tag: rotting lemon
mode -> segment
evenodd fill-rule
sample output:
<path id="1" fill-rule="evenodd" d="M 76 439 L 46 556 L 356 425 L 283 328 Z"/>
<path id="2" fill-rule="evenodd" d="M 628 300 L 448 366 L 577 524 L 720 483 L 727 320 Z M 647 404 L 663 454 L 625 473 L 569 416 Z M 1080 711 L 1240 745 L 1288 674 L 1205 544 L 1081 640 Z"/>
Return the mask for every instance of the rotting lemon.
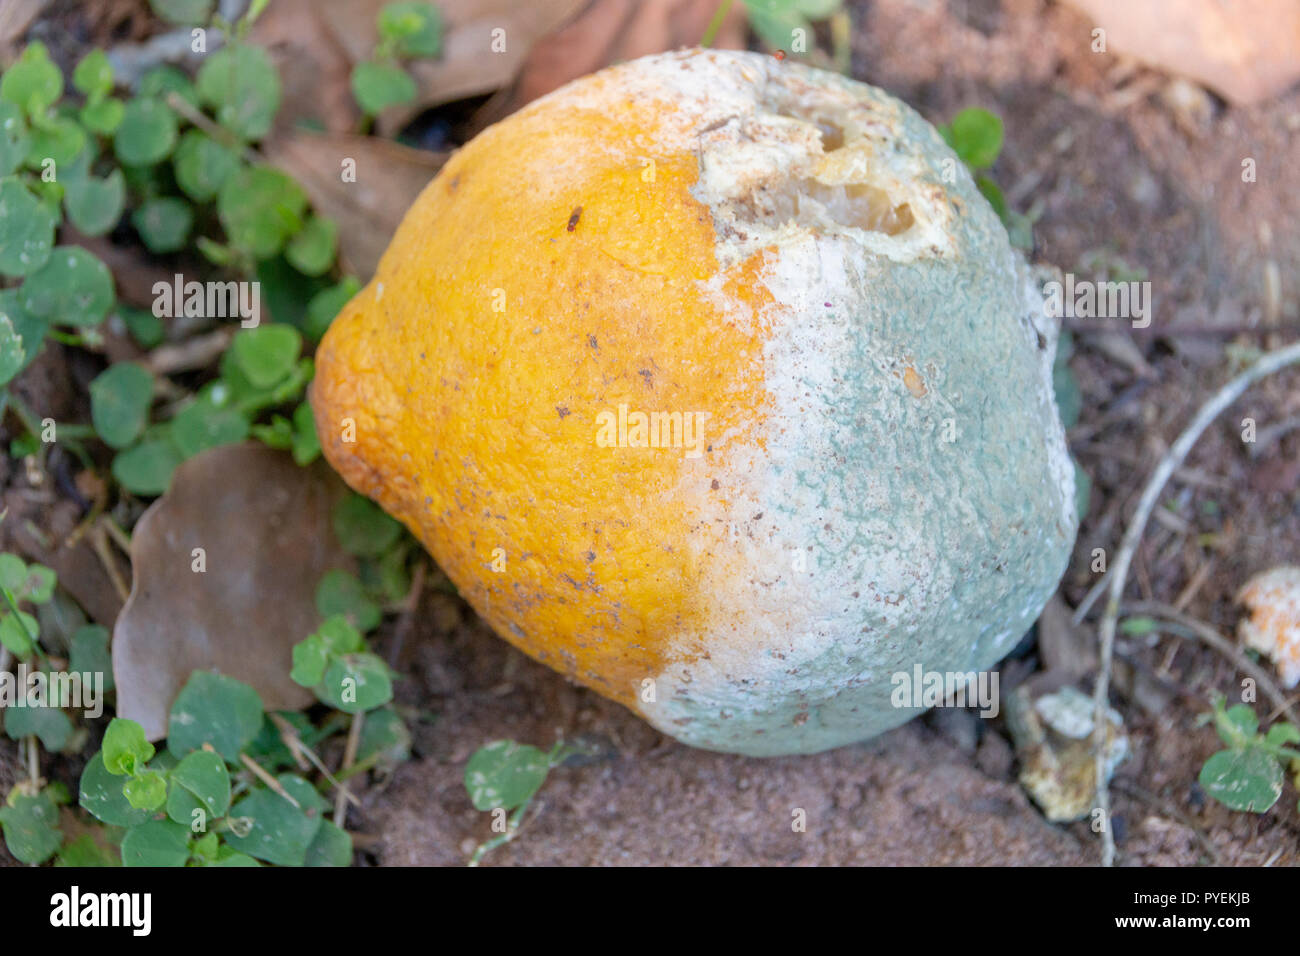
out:
<path id="1" fill-rule="evenodd" d="M 312 398 L 324 454 L 352 486 L 378 501 L 419 537 L 467 600 L 500 634 L 532 656 L 630 708 L 670 736 L 702 748 L 756 755 L 812 752 L 874 736 L 934 703 L 900 691 L 899 674 L 958 674 L 989 668 L 1015 645 L 1057 585 L 1074 537 L 1073 473 L 1050 383 L 1056 333 L 1035 280 L 969 174 L 930 125 L 894 97 L 843 77 L 757 54 L 694 50 L 640 58 L 571 83 L 482 133 L 455 155 L 410 209 L 372 279 L 335 320 L 319 349 Z"/>

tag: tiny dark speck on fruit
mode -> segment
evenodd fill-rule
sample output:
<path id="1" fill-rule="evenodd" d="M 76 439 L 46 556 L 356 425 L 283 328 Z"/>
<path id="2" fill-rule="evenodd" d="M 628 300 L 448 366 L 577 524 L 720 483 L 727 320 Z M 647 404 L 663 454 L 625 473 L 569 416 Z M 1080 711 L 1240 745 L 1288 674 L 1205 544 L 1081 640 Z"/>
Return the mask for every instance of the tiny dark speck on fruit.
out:
<path id="1" fill-rule="evenodd" d="M 720 488 L 720 484 L 718 480 L 714 479 L 711 483 L 711 490 L 717 490 Z"/>
<path id="2" fill-rule="evenodd" d="M 556 406 L 556 410 L 560 418 L 562 419 L 569 415 L 570 411 L 567 407 L 563 406 Z"/>
<path id="3" fill-rule="evenodd" d="M 593 349 L 598 349 L 597 337 L 593 334 L 589 334 L 588 338 L 588 342 L 589 346 Z"/>
<path id="4" fill-rule="evenodd" d="M 574 232 L 580 220 L 582 212 L 582 207 L 578 206 L 573 211 L 570 216 L 566 227 L 568 232 Z"/>

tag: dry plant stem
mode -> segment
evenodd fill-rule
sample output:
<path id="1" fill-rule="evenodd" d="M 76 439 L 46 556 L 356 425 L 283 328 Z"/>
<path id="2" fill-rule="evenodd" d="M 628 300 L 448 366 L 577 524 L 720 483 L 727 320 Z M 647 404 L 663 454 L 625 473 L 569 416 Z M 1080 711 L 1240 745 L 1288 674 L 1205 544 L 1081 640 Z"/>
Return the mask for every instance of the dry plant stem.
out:
<path id="1" fill-rule="evenodd" d="M 124 602 L 128 599 L 130 590 L 120 573 L 109 545 L 108 536 L 102 525 L 97 522 L 90 530 L 90 539 L 94 551 L 104 568 L 119 598 Z"/>
<path id="2" fill-rule="evenodd" d="M 165 102 L 172 110 L 220 144 L 242 153 L 244 159 L 251 164 L 262 164 L 266 162 L 265 157 L 253 147 L 242 144 L 227 130 L 214 122 L 201 112 L 193 107 L 176 92 L 167 93 Z"/>
<path id="3" fill-rule="evenodd" d="M 360 738 L 365 716 L 364 711 L 354 714 L 346 745 L 342 763 L 340 769 L 340 773 L 349 769 L 355 761 L 359 746 Z M 346 829 L 346 818 L 347 802 L 351 795 L 345 788 L 340 788 L 336 796 L 333 818 L 335 825 L 342 829 Z"/>
<path id="4" fill-rule="evenodd" d="M 1186 614 L 1174 607 L 1160 602 L 1138 602 L 1124 602 L 1124 610 L 1164 620 L 1174 633 L 1196 639 L 1217 651 L 1233 663 L 1239 671 L 1252 678 L 1263 693 L 1275 707 L 1277 713 L 1286 716 L 1289 721 L 1300 727 L 1300 721 L 1291 702 L 1272 679 L 1266 670 L 1254 662 L 1233 642 L 1205 623 Z"/>
<path id="5" fill-rule="evenodd" d="M 1102 865 L 1108 867 L 1114 864 L 1115 846 L 1110 823 L 1109 793 L 1105 776 L 1104 733 L 1116 629 L 1123 591 L 1131 563 L 1158 498 L 1173 472 L 1182 464 L 1195 442 L 1214 419 L 1234 402 L 1254 383 L 1278 370 L 1300 361 L 1300 341 L 1265 355 L 1245 371 L 1221 388 L 1200 410 L 1156 466 L 1143 492 L 1110 571 L 1107 600 L 1100 626 L 1100 668 L 1094 691 L 1094 727 L 1092 744 L 1094 753 L 1097 806 L 1102 812 Z"/>
<path id="6" fill-rule="evenodd" d="M 302 741 L 296 729 L 278 714 L 269 714 L 270 718 L 279 731 L 282 740 L 300 769 L 306 770 L 310 766 L 314 766 L 325 778 L 350 803 L 359 806 L 359 801 L 334 777 L 314 750 Z"/>
<path id="7" fill-rule="evenodd" d="M 1131 783 L 1117 780 L 1116 788 L 1134 797 L 1150 804 L 1163 814 L 1191 831 L 1209 858 L 1212 865 L 1220 865 L 1220 860 L 1217 850 L 1194 821 L 1182 814 L 1172 802 Z"/>
<path id="8" fill-rule="evenodd" d="M 301 804 L 280 784 L 278 780 L 263 768 L 254 760 L 242 752 L 239 759 L 264 783 L 274 792 L 288 801 L 296 808 L 301 809 Z"/>

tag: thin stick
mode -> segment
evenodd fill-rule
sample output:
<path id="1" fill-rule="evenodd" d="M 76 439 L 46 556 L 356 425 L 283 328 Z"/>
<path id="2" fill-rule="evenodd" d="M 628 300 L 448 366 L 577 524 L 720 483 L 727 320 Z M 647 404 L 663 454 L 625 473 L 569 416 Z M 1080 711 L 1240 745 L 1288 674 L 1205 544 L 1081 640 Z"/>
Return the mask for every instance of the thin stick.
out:
<path id="1" fill-rule="evenodd" d="M 364 724 L 364 711 L 354 714 L 346 745 L 342 763 L 340 769 L 341 773 L 347 771 L 355 761 L 359 746 L 361 731 Z M 333 819 L 334 824 L 345 830 L 348 792 L 341 788 L 336 796 Z"/>
<path id="2" fill-rule="evenodd" d="M 699 42 L 699 46 L 703 48 L 709 48 L 714 41 L 732 7 L 734 0 L 724 0 L 715 12 Z"/>
<path id="3" fill-rule="evenodd" d="M 32 735 L 27 738 L 28 764 L 28 769 L 31 785 L 32 795 L 39 793 L 40 785 L 39 750 L 36 736 Z"/>
<path id="4" fill-rule="evenodd" d="M 1278 687 L 1264 668 L 1254 662 L 1233 642 L 1205 623 L 1184 613 L 1175 607 L 1160 602 L 1139 601 L 1124 603 L 1124 610 L 1164 620 L 1175 633 L 1196 639 L 1217 651 L 1232 662 L 1238 670 L 1252 678 L 1264 694 L 1275 705 L 1277 713 L 1285 715 L 1293 724 L 1300 726 L 1300 719 L 1284 692 Z"/>
<path id="5" fill-rule="evenodd" d="M 302 809 L 301 805 L 275 778 L 248 755 L 240 753 L 240 759 L 254 774 L 274 792 L 288 801 L 298 809 Z"/>
<path id="6" fill-rule="evenodd" d="M 1174 470 L 1182 464 L 1196 441 L 1213 420 L 1257 381 L 1300 360 L 1300 340 L 1286 347 L 1263 356 L 1249 368 L 1225 385 L 1204 405 L 1156 466 L 1143 492 L 1109 574 L 1107 602 L 1100 626 L 1100 668 L 1094 692 L 1094 727 L 1092 744 L 1094 749 L 1097 804 L 1105 824 L 1102 830 L 1102 865 L 1108 867 L 1114 864 L 1115 844 L 1110 825 L 1109 796 L 1105 772 L 1104 729 L 1107 725 L 1106 713 L 1116 630 L 1122 595 L 1129 569 L 1145 528 L 1159 496 Z"/>

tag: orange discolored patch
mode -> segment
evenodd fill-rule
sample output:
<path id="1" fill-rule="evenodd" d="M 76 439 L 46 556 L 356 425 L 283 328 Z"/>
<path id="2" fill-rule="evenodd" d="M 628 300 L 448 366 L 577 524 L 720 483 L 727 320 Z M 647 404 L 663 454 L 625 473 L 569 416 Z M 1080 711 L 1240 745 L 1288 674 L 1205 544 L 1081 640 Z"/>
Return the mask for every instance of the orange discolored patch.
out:
<path id="1" fill-rule="evenodd" d="M 919 398 L 923 397 L 927 394 L 928 390 L 921 376 L 917 373 L 913 367 L 909 366 L 905 368 L 903 375 L 903 383 L 908 390 L 914 397 Z"/>
<path id="2" fill-rule="evenodd" d="M 416 534 L 470 603 L 501 634 L 532 656 L 633 707 L 642 681 L 662 671 L 675 637 L 707 632 L 710 611 L 695 587 L 715 530 L 711 482 L 727 487 L 728 444 L 760 444 L 765 408 L 763 348 L 770 295 L 761 283 L 762 252 L 722 276 L 723 297 L 702 287 L 718 273 L 711 213 L 688 193 L 699 173 L 693 150 L 662 151 L 659 126 L 624 122 L 616 116 L 672 116 L 667 103 L 650 110 L 602 109 L 553 98 L 542 100 L 479 136 L 452 158 L 407 214 L 373 278 L 336 319 L 318 351 L 312 401 L 325 456 L 353 487 L 377 500 Z M 686 446 L 601 447 L 599 429 L 622 405 L 632 412 L 700 415 L 698 458 Z M 655 175 L 644 178 L 645 158 L 653 158 Z"/>

